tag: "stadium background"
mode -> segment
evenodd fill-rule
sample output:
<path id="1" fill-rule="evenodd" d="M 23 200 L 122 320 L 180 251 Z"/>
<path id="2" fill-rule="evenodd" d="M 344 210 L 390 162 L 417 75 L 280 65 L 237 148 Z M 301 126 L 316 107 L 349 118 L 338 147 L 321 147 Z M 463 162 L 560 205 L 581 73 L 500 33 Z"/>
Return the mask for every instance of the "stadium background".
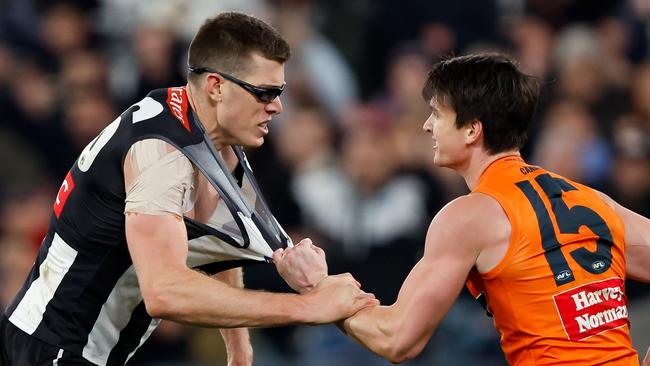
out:
<path id="1" fill-rule="evenodd" d="M 443 55 L 499 50 L 515 56 L 526 71 L 547 80 L 543 99 L 523 155 L 531 162 L 597 188 L 645 216 L 650 216 L 650 0 L 457 0 L 453 1 L 411 0 L 193 0 L 98 0 L 88 1 L 0 0 L 0 304 L 4 307 L 22 284 L 46 228 L 56 188 L 82 148 L 126 107 L 143 97 L 151 88 L 184 85 L 187 43 L 205 18 L 224 10 L 238 10 L 261 17 L 274 25 L 290 43 L 294 54 L 286 69 L 287 91 L 282 95 L 285 112 L 273 122 L 267 144 L 251 154 L 252 164 L 276 217 L 295 238 L 309 236 L 326 249 L 332 273 L 350 271 L 385 303 L 392 303 L 405 276 L 420 255 L 427 223 L 442 205 L 466 191 L 463 180 L 450 171 L 433 167 L 430 138 L 420 131 L 429 110 L 419 94 L 429 65 Z M 329 327 L 287 327 L 253 331 L 256 365 L 387 365 Z M 408 365 L 504 365 L 496 333 L 478 305 L 463 293 L 423 353 Z M 164 323 L 129 365 L 183 366 L 226 363 L 218 332 Z M 634 344 L 644 353 L 650 341 L 650 287 L 628 282 Z M 271 267 L 259 266 L 245 270 L 248 287 L 278 291 L 287 289 Z"/>

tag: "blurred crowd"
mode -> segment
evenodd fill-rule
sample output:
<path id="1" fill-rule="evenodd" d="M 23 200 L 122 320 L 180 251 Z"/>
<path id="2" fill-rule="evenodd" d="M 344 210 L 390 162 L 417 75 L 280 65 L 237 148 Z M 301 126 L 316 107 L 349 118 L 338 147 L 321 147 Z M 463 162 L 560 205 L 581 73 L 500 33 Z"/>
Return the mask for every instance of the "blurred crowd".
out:
<path id="1" fill-rule="evenodd" d="M 293 56 L 286 66 L 287 91 L 281 96 L 285 112 L 273 121 L 266 145 L 249 153 L 251 163 L 274 214 L 295 239 L 308 236 L 325 249 L 332 273 L 350 272 L 386 305 L 395 300 L 401 283 L 420 256 L 428 222 L 444 204 L 467 191 L 463 180 L 453 172 L 432 166 L 432 141 L 420 128 L 430 112 L 420 93 L 430 65 L 444 56 L 478 52 L 506 52 L 518 60 L 525 71 L 544 79 L 544 94 L 523 155 L 528 161 L 606 192 L 621 204 L 650 217 L 650 0 L 399 0 L 156 0 L 140 1 L 118 0 L 0 0 L 0 179 L 0 306 L 8 305 L 31 266 L 47 226 L 56 189 L 83 147 L 120 113 L 155 88 L 184 85 L 186 72 L 186 51 L 189 41 L 204 19 L 221 11 L 237 10 L 260 17 L 276 27 L 291 45 Z M 387 365 L 341 335 L 334 327 L 287 327 L 252 331 L 257 365 Z M 421 356 L 408 365 L 505 365 L 498 343 L 498 335 L 478 304 L 464 292 Z M 226 363 L 218 332 L 164 323 L 129 365 L 197 365 Z M 628 282 L 634 344 L 644 351 L 650 341 L 650 286 Z M 288 290 L 271 266 L 259 265 L 245 269 L 247 287 L 274 291 Z"/>

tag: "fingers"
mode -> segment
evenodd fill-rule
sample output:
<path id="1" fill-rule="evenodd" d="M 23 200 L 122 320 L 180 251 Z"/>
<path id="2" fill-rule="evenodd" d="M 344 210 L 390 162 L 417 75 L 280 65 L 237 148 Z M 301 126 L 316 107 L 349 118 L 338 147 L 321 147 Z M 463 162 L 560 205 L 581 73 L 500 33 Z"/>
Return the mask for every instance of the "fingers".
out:
<path id="1" fill-rule="evenodd" d="M 350 317 L 362 309 L 373 306 L 379 305 L 379 302 L 372 293 L 366 293 L 359 289 L 356 282 L 348 272 L 340 275 L 326 277 L 309 295 L 309 300 L 312 305 L 316 307 L 315 314 L 323 313 L 319 317 L 316 323 L 328 323 Z"/>
<path id="2" fill-rule="evenodd" d="M 323 257 L 325 257 L 325 253 L 323 249 L 319 247 L 312 244 L 312 249 L 319 255 Z"/>
<path id="3" fill-rule="evenodd" d="M 378 306 L 380 305 L 380 301 L 377 299 L 373 297 L 365 297 L 361 300 L 362 304 L 362 308 L 373 306 Z"/>
<path id="4" fill-rule="evenodd" d="M 284 256 L 285 252 L 283 248 L 282 248 L 275 250 L 273 253 L 273 259 L 274 263 L 277 263 L 282 260 L 283 256 Z"/>
<path id="5" fill-rule="evenodd" d="M 331 277 L 352 282 L 356 285 L 356 287 L 360 289 L 361 288 L 361 284 L 348 272 L 344 273 L 330 276 Z"/>
<path id="6" fill-rule="evenodd" d="M 311 239 L 309 238 L 304 238 L 296 245 L 294 246 L 296 247 L 302 245 L 308 246 L 312 246 L 313 244 Z"/>
<path id="7" fill-rule="evenodd" d="M 312 243 L 310 239 L 303 239 L 293 247 L 278 249 L 273 253 L 273 260 L 276 266 L 278 272 L 290 287 L 300 293 L 305 293 L 310 291 L 320 282 L 327 277 L 328 272 L 326 259 L 322 251 L 317 251 Z"/>
<path id="8" fill-rule="evenodd" d="M 352 313 L 350 316 L 355 314 L 359 311 L 366 308 L 380 305 L 380 301 L 375 298 L 374 294 L 368 293 L 361 293 L 355 298 L 353 304 Z"/>
<path id="9" fill-rule="evenodd" d="M 315 245 L 310 238 L 304 238 L 296 245 L 294 247 L 304 246 L 305 247 L 311 249 L 320 255 L 325 255 L 325 253 L 323 249 Z"/>

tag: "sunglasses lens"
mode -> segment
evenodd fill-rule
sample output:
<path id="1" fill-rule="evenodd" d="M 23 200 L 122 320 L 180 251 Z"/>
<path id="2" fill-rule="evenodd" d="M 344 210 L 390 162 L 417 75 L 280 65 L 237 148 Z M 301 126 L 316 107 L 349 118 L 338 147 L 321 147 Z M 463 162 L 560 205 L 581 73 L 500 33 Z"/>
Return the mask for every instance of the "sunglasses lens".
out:
<path id="1" fill-rule="evenodd" d="M 258 95 L 259 99 L 265 102 L 269 103 L 276 99 L 281 94 L 283 90 L 278 88 L 274 89 L 270 89 L 266 90 Z"/>

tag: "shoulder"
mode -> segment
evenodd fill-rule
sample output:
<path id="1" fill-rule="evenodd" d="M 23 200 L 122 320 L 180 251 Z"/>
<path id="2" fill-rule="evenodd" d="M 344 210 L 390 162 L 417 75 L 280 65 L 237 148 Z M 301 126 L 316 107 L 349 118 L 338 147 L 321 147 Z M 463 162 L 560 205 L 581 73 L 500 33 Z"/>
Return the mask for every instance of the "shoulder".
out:
<path id="1" fill-rule="evenodd" d="M 618 209 L 619 204 L 606 194 L 595 189 L 591 188 L 607 205 L 615 211 L 620 211 L 620 209 Z"/>
<path id="2" fill-rule="evenodd" d="M 194 171 L 194 166 L 183 153 L 167 142 L 159 139 L 151 138 L 135 142 L 129 149 L 124 160 L 124 166 L 125 182 L 127 187 L 131 186 L 132 181 L 137 177 L 148 175 L 153 182 L 159 182 L 171 177 L 179 176 L 190 177 Z"/>
<path id="3" fill-rule="evenodd" d="M 432 221 L 427 234 L 427 243 L 445 242 L 451 242 L 456 246 L 462 246 L 471 251 L 478 253 L 486 247 L 509 238 L 511 229 L 509 220 L 505 212 L 496 199 L 488 195 L 480 193 L 472 193 L 457 198 L 442 208 Z"/>
<path id="4" fill-rule="evenodd" d="M 434 218 L 434 222 L 439 221 L 446 223 L 455 223 L 456 226 L 471 224 L 479 224 L 489 222 L 495 222 L 495 220 L 505 219 L 507 222 L 507 217 L 499 202 L 494 198 L 486 194 L 474 192 L 457 198 L 452 201 L 442 208 L 438 214 Z"/>
<path id="5" fill-rule="evenodd" d="M 134 162 L 141 168 L 150 166 L 164 158 L 171 160 L 178 160 L 185 164 L 191 164 L 186 156 L 174 146 L 163 140 L 155 138 L 148 138 L 136 142 L 129 148 L 129 155 Z"/>

